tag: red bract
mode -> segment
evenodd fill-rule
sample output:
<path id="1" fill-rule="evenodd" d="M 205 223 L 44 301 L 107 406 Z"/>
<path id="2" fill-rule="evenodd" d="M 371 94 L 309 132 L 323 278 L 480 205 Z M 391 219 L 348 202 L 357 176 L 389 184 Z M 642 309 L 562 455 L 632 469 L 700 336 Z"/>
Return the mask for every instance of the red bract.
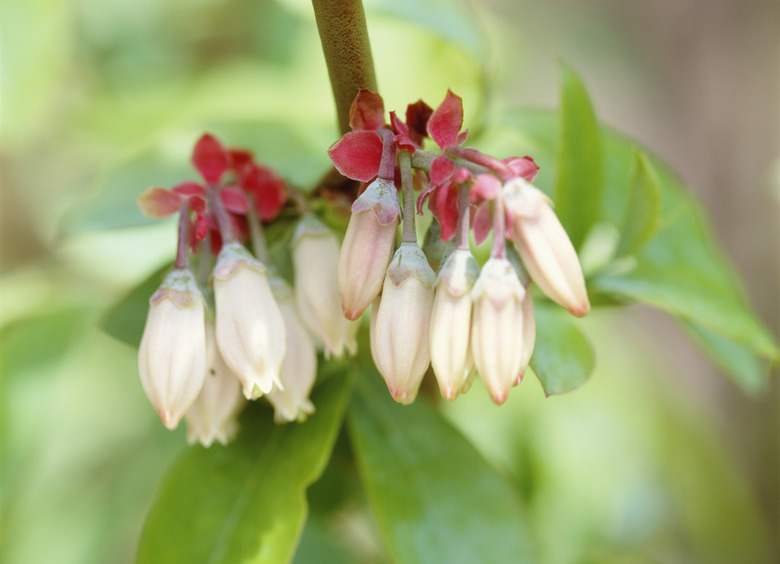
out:
<path id="1" fill-rule="evenodd" d="M 210 134 L 205 134 L 196 142 L 192 156 L 192 163 L 194 167 L 201 175 L 206 182 L 210 184 L 218 184 L 224 174 L 230 166 L 231 162 L 230 154 L 220 141 Z"/>
<path id="2" fill-rule="evenodd" d="M 384 127 L 384 107 L 382 98 L 379 94 L 366 89 L 360 89 L 350 108 L 350 119 L 349 124 L 353 131 L 358 130 L 376 130 Z"/>
<path id="3" fill-rule="evenodd" d="M 188 182 L 178 185 L 170 190 L 159 187 L 153 187 L 148 189 L 137 198 L 137 202 L 144 216 L 156 218 L 164 218 L 178 212 L 181 208 L 183 202 L 187 199 L 191 209 L 199 214 L 205 212 L 206 202 L 202 195 L 204 191 L 197 183 Z"/>
<path id="4" fill-rule="evenodd" d="M 460 132 L 463 122 L 463 116 L 462 99 L 448 90 L 445 100 L 442 103 L 430 116 L 427 122 L 426 129 L 429 135 L 443 151 L 452 146 L 461 144 L 466 141 L 468 135 L 468 131 Z"/>
<path id="5" fill-rule="evenodd" d="M 377 132 L 368 130 L 359 130 L 346 133 L 329 148 L 328 154 L 337 170 L 346 177 L 363 182 L 368 182 L 377 176 L 381 163 L 383 148 L 383 141 Z"/>
<path id="6" fill-rule="evenodd" d="M 229 212 L 243 215 L 247 213 L 251 204 L 245 193 L 238 187 L 233 186 L 226 187 L 223 187 L 219 192 L 220 199 L 225 207 Z"/>
<path id="7" fill-rule="evenodd" d="M 270 221 L 276 218 L 281 211 L 287 199 L 285 183 L 282 178 L 270 169 L 256 165 L 248 165 L 241 176 L 240 181 L 241 188 L 252 196 L 258 215 L 262 221 Z"/>
<path id="8" fill-rule="evenodd" d="M 530 156 L 525 156 L 523 157 L 511 157 L 503 160 L 515 174 L 529 182 L 533 182 L 538 174 L 539 167 Z"/>
<path id="9" fill-rule="evenodd" d="M 422 147 L 424 137 L 428 136 L 427 129 L 427 124 L 429 119 L 433 112 L 433 109 L 420 99 L 415 103 L 407 106 L 406 115 L 406 124 L 409 129 L 409 134 L 412 140 L 418 147 Z"/>
<path id="10" fill-rule="evenodd" d="M 229 150 L 230 162 L 230 167 L 236 174 L 240 174 L 247 165 L 254 164 L 253 154 L 249 151 L 244 149 L 233 148 Z"/>
<path id="11" fill-rule="evenodd" d="M 453 182 L 447 182 L 446 184 L 436 187 L 430 194 L 428 205 L 429 209 L 440 224 L 441 239 L 444 241 L 450 240 L 454 235 L 456 230 L 458 215 L 458 198 L 457 189 Z"/>

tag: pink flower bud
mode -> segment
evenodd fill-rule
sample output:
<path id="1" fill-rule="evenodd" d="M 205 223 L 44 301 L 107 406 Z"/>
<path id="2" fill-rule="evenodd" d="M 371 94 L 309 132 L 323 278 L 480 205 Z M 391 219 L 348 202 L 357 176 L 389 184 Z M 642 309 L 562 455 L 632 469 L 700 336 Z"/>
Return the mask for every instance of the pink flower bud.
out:
<path id="1" fill-rule="evenodd" d="M 472 292 L 474 303 L 471 340 L 473 358 L 478 373 L 489 392 L 494 402 L 500 405 L 506 400 L 510 388 L 515 384 L 523 362 L 523 309 L 522 304 L 526 293 L 510 263 L 505 259 L 491 258 L 485 263 Z"/>
<path id="2" fill-rule="evenodd" d="M 520 178 L 515 178 L 503 187 L 507 208 L 513 219 L 513 237 L 524 265 L 533 280 L 548 297 L 578 317 L 586 315 L 590 309 L 590 305 L 582 271 L 577 254 L 563 227 L 554 212 L 547 197 L 540 191 Z"/>
<path id="3" fill-rule="evenodd" d="M 384 282 L 382 295 L 375 321 L 374 360 L 376 365 L 386 382 L 393 398 L 400 403 L 408 404 L 414 400 L 425 372 L 430 362 L 429 343 L 430 316 L 433 305 L 433 284 L 436 278 L 418 244 L 406 242 L 402 244 L 393 257 Z"/>
<path id="4" fill-rule="evenodd" d="M 298 224 L 291 243 L 293 263 L 295 270 L 295 294 L 298 308 L 305 326 L 323 343 L 326 359 L 332 355 L 338 357 L 344 353 L 345 349 L 352 355 L 356 354 L 355 322 L 346 319 L 342 314 L 337 278 L 337 269 L 339 257 L 339 241 L 333 232 L 311 214 L 307 214 Z"/>
<path id="5" fill-rule="evenodd" d="M 245 403 L 239 381 L 223 360 L 217 347 L 214 325 L 213 321 L 206 321 L 206 368 L 203 386 L 197 398 L 184 415 L 187 425 L 187 437 L 190 444 L 197 442 L 208 448 L 215 440 L 224 445 L 234 437 L 238 429 L 237 417 Z"/>
<path id="6" fill-rule="evenodd" d="M 392 180 L 377 178 L 352 205 L 352 213 L 342 246 L 338 264 L 338 283 L 343 313 L 349 319 L 356 320 L 381 290 L 388 263 L 392 254 L 400 213 L 397 191 Z"/>
<path id="7" fill-rule="evenodd" d="M 472 306 L 471 292 L 479 273 L 477 264 L 470 250 L 456 250 L 447 258 L 438 275 L 430 325 L 430 347 L 431 361 L 442 395 L 449 400 L 455 399 L 465 385 L 473 364 L 470 349 L 470 341 Z"/>
<path id="8" fill-rule="evenodd" d="M 218 347 L 225 362 L 238 377 L 243 387 L 244 395 L 249 399 L 254 399 L 270 391 L 276 386 L 281 386 L 279 376 L 286 345 L 284 323 L 278 306 L 273 297 L 266 273 L 266 267 L 254 258 L 243 246 L 236 242 L 229 242 L 224 245 L 220 253 L 213 273 L 216 310 L 216 334 Z"/>
<path id="9" fill-rule="evenodd" d="M 139 372 L 144 391 L 167 429 L 175 429 L 185 412 L 197 396 L 203 384 L 206 367 L 206 342 L 204 322 L 204 301 L 191 272 L 186 269 L 176 269 L 167 275 L 162 284 L 150 300 L 150 307 L 139 350 Z"/>
<path id="10" fill-rule="evenodd" d="M 272 285 L 285 325 L 287 349 L 281 368 L 281 380 L 283 388 L 274 387 L 266 396 L 275 409 L 275 419 L 278 423 L 305 420 L 308 415 L 314 413 L 315 409 L 309 398 L 310 393 L 315 381 L 317 369 L 316 349 L 312 340 L 302 323 L 296 308 L 292 289 L 283 281 L 275 280 Z"/>

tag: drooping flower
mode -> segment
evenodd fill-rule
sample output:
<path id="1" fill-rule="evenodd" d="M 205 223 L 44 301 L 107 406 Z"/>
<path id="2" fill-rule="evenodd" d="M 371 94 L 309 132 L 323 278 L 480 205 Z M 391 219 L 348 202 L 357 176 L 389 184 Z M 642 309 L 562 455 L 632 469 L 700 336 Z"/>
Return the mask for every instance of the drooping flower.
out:
<path id="1" fill-rule="evenodd" d="M 492 257 L 484 265 L 472 292 L 474 304 L 471 337 L 472 353 L 477 372 L 488 390 L 494 402 L 500 405 L 506 400 L 511 387 L 515 384 L 523 363 L 523 301 L 526 293 L 510 263 L 505 259 Z"/>
<path id="2" fill-rule="evenodd" d="M 433 287 L 435 276 L 417 243 L 404 242 L 395 254 L 387 272 L 375 322 L 374 359 L 376 365 L 386 382 L 393 398 L 400 403 L 407 404 L 412 402 L 416 397 L 420 384 L 430 362 L 429 333 L 431 312 L 433 305 Z"/>
<path id="3" fill-rule="evenodd" d="M 206 321 L 206 368 L 203 386 L 198 396 L 184 415 L 187 425 L 187 437 L 190 444 L 199 442 L 207 448 L 215 441 L 225 445 L 234 437 L 238 430 L 237 418 L 245 402 L 238 379 L 224 362 L 218 349 L 216 341 L 214 321 Z"/>
<path id="4" fill-rule="evenodd" d="M 186 269 L 174 269 L 166 278 L 150 300 L 150 307 L 139 350 L 139 372 L 144 391 L 167 429 L 175 429 L 185 412 L 195 400 L 202 386 L 206 367 L 206 342 L 204 320 L 204 301 L 191 272 Z"/>
<path id="5" fill-rule="evenodd" d="M 539 190 L 521 178 L 515 178 L 504 185 L 503 191 L 506 201 L 508 215 L 511 220 L 513 238 L 524 265 L 532 279 L 548 297 L 578 317 L 586 315 L 590 310 L 590 305 L 582 271 L 577 254 L 568 236 L 553 210 L 547 197 Z"/>
<path id="6" fill-rule="evenodd" d="M 309 213 L 302 218 L 297 226 L 291 242 L 293 264 L 295 271 L 295 295 L 298 308 L 305 326 L 323 343 L 326 359 L 332 355 L 338 357 L 346 351 L 355 355 L 357 345 L 355 338 L 355 322 L 345 318 L 342 314 L 338 283 L 339 242 L 335 234 L 313 215 Z"/>
<path id="7" fill-rule="evenodd" d="M 341 249 L 338 264 L 338 283 L 343 313 L 349 320 L 357 319 L 381 290 L 388 263 L 392 254 L 400 213 L 397 191 L 392 180 L 376 178 L 352 205 L 352 213 Z"/>
<path id="8" fill-rule="evenodd" d="M 477 263 L 470 251 L 466 249 L 458 249 L 451 253 L 442 267 L 438 275 L 430 325 L 430 347 L 431 363 L 439 384 L 442 395 L 449 400 L 455 399 L 466 383 L 473 364 L 470 348 L 472 305 L 471 291 L 479 274 Z"/>
<path id="9" fill-rule="evenodd" d="M 315 382 L 317 367 L 316 349 L 312 340 L 302 323 L 295 304 L 296 300 L 292 289 L 282 279 L 272 278 L 272 288 L 284 321 L 287 344 L 287 350 L 282 364 L 280 377 L 283 388 L 275 387 L 266 396 L 275 409 L 275 421 L 282 422 L 302 421 L 316 410 L 308 397 Z"/>
<path id="10" fill-rule="evenodd" d="M 216 336 L 219 349 L 225 362 L 238 377 L 242 384 L 245 396 L 249 399 L 254 399 L 281 385 L 279 376 L 286 345 L 284 322 L 268 282 L 265 265 L 258 261 L 239 243 L 232 241 L 223 245 L 213 273 L 216 308 Z"/>

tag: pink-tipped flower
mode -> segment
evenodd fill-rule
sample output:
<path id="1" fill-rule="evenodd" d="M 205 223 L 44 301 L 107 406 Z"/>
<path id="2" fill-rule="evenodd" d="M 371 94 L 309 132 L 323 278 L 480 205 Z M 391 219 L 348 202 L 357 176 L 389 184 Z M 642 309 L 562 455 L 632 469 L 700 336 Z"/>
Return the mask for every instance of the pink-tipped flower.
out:
<path id="1" fill-rule="evenodd" d="M 276 422 L 304 421 L 308 415 L 314 413 L 315 409 L 309 398 L 310 393 L 315 381 L 317 368 L 316 350 L 313 341 L 301 322 L 296 306 L 292 289 L 283 281 L 275 278 L 272 282 L 272 287 L 284 321 L 287 344 L 287 350 L 281 368 L 281 380 L 283 388 L 274 388 L 266 396 L 274 408 Z M 340 312 L 336 312 L 340 318 Z"/>
<path id="2" fill-rule="evenodd" d="M 349 319 L 356 320 L 379 293 L 381 289 L 389 261 L 392 254 L 400 213 L 397 191 L 392 180 L 376 178 L 352 205 L 352 213 L 342 246 L 338 264 L 338 283 L 343 313 Z"/>
<path id="3" fill-rule="evenodd" d="M 336 357 L 342 356 L 345 350 L 354 356 L 357 346 L 355 336 L 355 322 L 348 320 L 342 315 L 337 276 L 337 271 L 339 256 L 339 241 L 333 232 L 311 214 L 307 214 L 301 220 L 296 228 L 291 244 L 293 261 L 295 272 L 295 294 L 298 308 L 304 325 L 323 343 L 326 359 L 332 355 Z"/>
<path id="4" fill-rule="evenodd" d="M 590 305 L 582 271 L 577 254 L 566 232 L 552 209 L 550 200 L 539 190 L 521 178 L 515 178 L 504 185 L 503 190 L 508 211 L 511 215 L 513 238 L 525 267 L 533 280 L 548 297 L 578 317 L 586 315 L 590 310 Z"/>
<path id="5" fill-rule="evenodd" d="M 494 402 L 500 405 L 506 400 L 511 387 L 515 384 L 523 363 L 523 303 L 526 293 L 510 263 L 506 259 L 490 258 L 483 267 L 472 292 L 474 303 L 471 338 L 472 352 L 477 372 L 488 390 Z"/>
<path id="6" fill-rule="evenodd" d="M 144 391 L 167 429 L 175 429 L 185 412 L 195 400 L 203 384 L 206 365 L 206 341 L 204 321 L 204 301 L 191 272 L 186 269 L 176 269 L 167 275 L 162 284 L 151 298 L 149 311 L 139 350 L 139 372 Z"/>
<path id="7" fill-rule="evenodd" d="M 216 441 L 224 445 L 233 438 L 238 430 L 237 418 L 245 402 L 238 379 L 224 362 L 217 347 L 213 321 L 206 321 L 206 368 L 203 386 L 197 398 L 184 415 L 187 425 L 187 439 L 190 444 L 200 442 L 204 447 L 208 447 Z"/>
<path id="8" fill-rule="evenodd" d="M 430 267 L 424 254 L 416 243 L 404 242 L 395 254 L 385 277 L 381 299 L 375 321 L 374 360 L 376 365 L 386 382 L 393 398 L 399 403 L 408 404 L 414 400 L 430 361 L 429 338 L 430 319 L 433 302 L 435 275 Z"/>
<path id="9" fill-rule="evenodd" d="M 225 244 L 219 254 L 213 274 L 216 309 L 216 334 L 218 347 L 226 363 L 240 380 L 246 397 L 252 400 L 270 391 L 276 386 L 281 386 L 279 375 L 286 345 L 284 322 L 271 290 L 264 265 L 253 257 L 242 245 L 234 241 Z"/>
<path id="10" fill-rule="evenodd" d="M 446 260 L 438 275 L 430 325 L 430 347 L 431 363 L 443 396 L 449 400 L 454 400 L 466 385 L 473 363 L 470 348 L 472 305 L 471 292 L 480 271 L 470 250 L 459 249 L 452 252 Z"/>

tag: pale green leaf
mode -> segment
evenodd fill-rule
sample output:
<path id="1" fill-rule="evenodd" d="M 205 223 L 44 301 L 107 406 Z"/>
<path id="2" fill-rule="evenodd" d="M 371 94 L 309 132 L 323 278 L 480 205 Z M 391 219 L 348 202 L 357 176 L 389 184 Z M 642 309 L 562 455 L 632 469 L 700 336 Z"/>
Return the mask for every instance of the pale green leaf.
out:
<path id="1" fill-rule="evenodd" d="M 615 256 L 620 256 L 632 253 L 638 249 L 652 237 L 658 226 L 660 211 L 660 190 L 657 175 L 653 166 L 642 152 L 634 149 L 635 163 L 631 180 L 628 186 L 628 198 L 627 207 L 620 232 L 620 240 Z"/>
<path id="2" fill-rule="evenodd" d="M 579 76 L 567 64 L 561 63 L 560 72 L 561 103 L 558 127 L 557 162 L 557 176 L 554 194 L 556 212 L 576 249 L 580 247 L 591 226 L 601 218 L 601 202 L 604 179 L 602 149 L 602 132 L 586 90 Z"/>
<path id="3" fill-rule="evenodd" d="M 304 423 L 275 424 L 270 410 L 251 404 L 241 421 L 242 428 L 236 442 L 226 447 L 216 445 L 206 449 L 197 445 L 188 449 L 173 466 L 165 477 L 144 526 L 137 555 L 138 564 L 184 562 L 222 564 L 260 563 L 277 564 L 291 561 L 307 515 L 306 488 L 323 473 L 344 415 L 353 376 L 344 363 L 329 363 L 321 371 L 322 382 L 314 390 L 312 400 L 318 411 Z"/>
<path id="4" fill-rule="evenodd" d="M 373 370 L 364 370 L 349 410 L 348 428 L 364 485 L 381 533 L 393 561 L 405 564 L 423 563 L 428 564 L 461 562 L 498 563 L 531 562 L 529 539 L 518 496 L 511 485 L 482 459 L 470 444 L 421 398 L 408 407 L 396 404 L 391 398 L 379 374 Z"/>
<path id="5" fill-rule="evenodd" d="M 569 392 L 580 386 L 590 377 L 595 365 L 594 354 L 588 341 L 575 325 L 573 318 L 565 311 L 537 305 L 535 309 L 536 325 L 536 342 L 530 366 L 539 379 L 547 396 Z"/>

